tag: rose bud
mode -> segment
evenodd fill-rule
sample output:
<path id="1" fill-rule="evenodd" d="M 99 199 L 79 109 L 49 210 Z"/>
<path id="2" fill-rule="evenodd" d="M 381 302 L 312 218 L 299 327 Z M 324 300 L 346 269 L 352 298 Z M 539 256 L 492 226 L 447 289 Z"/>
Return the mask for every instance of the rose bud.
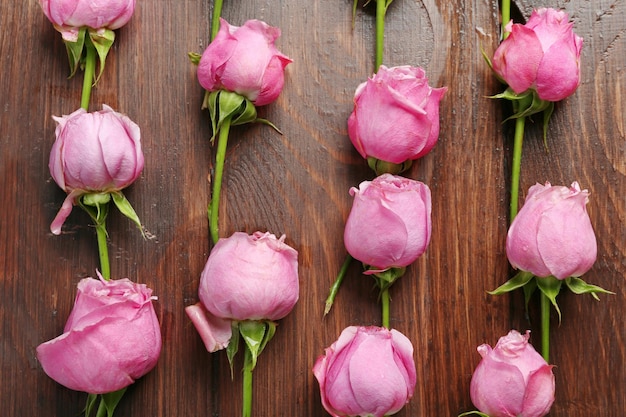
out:
<path id="1" fill-rule="evenodd" d="M 151 296 L 152 292 L 146 285 L 134 283 L 127 279 L 105 281 L 101 279 L 85 278 L 79 282 L 74 308 L 69 316 L 62 335 L 38 346 L 36 350 L 38 359 L 47 375 L 59 383 L 70 389 L 95 394 L 102 394 L 117 391 L 131 384 L 137 379 L 149 372 L 156 365 L 161 349 L 161 337 L 159 325 L 152 301 L 157 298 Z"/>
<path id="2" fill-rule="evenodd" d="M 61 33 L 64 40 L 72 42 L 77 42 L 80 28 L 85 27 L 97 30 L 104 29 L 115 30 L 125 25 L 133 15 L 135 7 L 135 0 L 39 0 L 41 6 L 45 15 L 53 24 L 56 29 Z"/>
<path id="3" fill-rule="evenodd" d="M 596 238 L 586 209 L 589 193 L 586 189 L 581 191 L 578 183 L 574 182 L 571 187 L 536 184 L 529 189 L 525 202 L 509 228 L 506 243 L 506 250 L 509 261 L 514 268 L 529 272 L 538 277 L 554 276 L 558 279 L 581 276 L 591 268 L 596 259 L 597 251 Z"/>
<path id="4" fill-rule="evenodd" d="M 112 110 L 109 106 L 103 105 L 103 110 L 97 112 L 89 113 L 82 109 L 77 110 L 70 115 L 53 118 L 58 124 L 55 131 L 56 139 L 51 150 L 49 162 L 50 173 L 55 181 L 68 195 L 51 225 L 52 233 L 59 234 L 62 226 L 72 209 L 82 195 L 96 193 L 105 194 L 119 191 L 129 186 L 139 177 L 144 165 L 144 159 L 140 142 L 140 128 L 126 116 Z"/>
<path id="5" fill-rule="evenodd" d="M 285 235 L 278 239 L 273 234 L 257 232 L 251 235 L 241 232 L 236 232 L 228 238 L 221 238 L 212 249 L 200 278 L 199 295 L 201 305 L 189 306 L 186 311 L 206 345 L 208 351 L 213 352 L 227 346 L 231 336 L 230 322 L 250 320 L 255 321 L 274 321 L 285 317 L 293 308 L 299 297 L 297 251 L 284 243 Z"/>
<path id="6" fill-rule="evenodd" d="M 358 188 L 352 187 L 349 193 L 354 196 L 353 205 L 345 226 L 344 235 L 345 247 L 350 255 L 364 264 L 374 273 L 392 268 L 403 268 L 410 264 L 426 251 L 431 233 L 431 196 L 429 188 L 421 182 L 389 174 L 384 174 L 371 181 L 363 181 Z"/>
<path id="7" fill-rule="evenodd" d="M 477 349 L 482 359 L 475 370 L 471 380 L 470 391 L 471 400 L 478 410 L 492 417 L 508 417 L 512 416 L 539 417 L 546 415 L 555 399 L 555 382 L 552 368 L 535 350 L 528 342 L 530 335 L 528 330 L 524 336 L 515 330 L 511 330 L 508 335 L 500 338 L 497 344 L 493 349 L 487 344 L 480 345 Z"/>
<path id="8" fill-rule="evenodd" d="M 580 56 L 583 40 L 572 31 L 573 23 L 568 22 L 567 13 L 549 8 L 534 10 L 526 25 L 515 24 L 511 21 L 507 24 L 506 29 L 510 34 L 500 45 L 495 52 L 492 62 L 493 69 L 510 87 L 515 93 L 520 94 L 530 89 L 535 90 L 540 99 L 553 102 L 560 101 L 574 93 L 580 82 Z"/>
<path id="9" fill-rule="evenodd" d="M 351 326 L 343 330 L 338 340 L 325 350 L 325 354 L 318 358 L 313 368 L 313 372 L 319 383 L 322 403 L 327 412 L 335 417 L 344 416 L 369 416 L 380 417 L 397 413 L 412 397 L 416 382 L 416 371 L 413 355 L 413 347 L 408 338 L 396 330 L 372 326 L 368 327 Z"/>
<path id="10" fill-rule="evenodd" d="M 354 99 L 354 108 L 348 120 L 348 130 L 350 139 L 358 152 L 378 174 L 383 173 L 377 166 L 390 164 L 409 166 L 412 161 L 427 154 L 437 142 L 439 134 L 439 103 L 448 88 L 433 88 L 428 85 L 428 80 L 423 69 L 415 67 L 403 66 L 388 68 L 382 65 L 376 74 L 357 87 Z M 396 174 L 403 169 L 392 170 L 384 171 Z"/>
<path id="11" fill-rule="evenodd" d="M 233 26 L 223 19 L 220 19 L 220 28 L 218 34 L 205 50 L 198 64 L 197 75 L 201 86 L 208 91 L 226 90 L 237 93 L 251 101 L 254 105 L 261 106 L 275 101 L 282 90 L 284 83 L 284 69 L 292 60 L 277 50 L 274 43 L 280 35 L 280 29 L 270 26 L 264 22 L 257 20 L 249 20 L 241 27 Z"/>

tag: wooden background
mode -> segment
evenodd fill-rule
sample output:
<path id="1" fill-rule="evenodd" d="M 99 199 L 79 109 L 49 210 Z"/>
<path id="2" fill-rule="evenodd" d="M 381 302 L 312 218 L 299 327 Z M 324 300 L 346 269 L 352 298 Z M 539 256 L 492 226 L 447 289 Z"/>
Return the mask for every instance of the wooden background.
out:
<path id="1" fill-rule="evenodd" d="M 351 31 L 351 0 L 226 0 L 222 16 L 236 26 L 254 17 L 283 29 L 277 46 L 295 61 L 288 67 L 284 91 L 277 102 L 260 109 L 260 115 L 280 126 L 284 136 L 261 124 L 233 129 L 227 155 L 221 223 L 223 235 L 260 230 L 287 235 L 287 242 L 300 252 L 301 299 L 291 314 L 281 322 L 274 339 L 263 354 L 254 372 L 254 416 L 325 416 L 311 366 L 347 325 L 381 324 L 374 281 L 361 275 L 359 264 L 353 263 L 330 316 L 321 319 L 325 296 L 344 259 L 343 226 L 352 203 L 347 189 L 373 176 L 348 139 L 346 125 L 355 88 L 373 72 L 374 8 L 360 8 Z M 512 126 L 502 123 L 507 104 L 485 98 L 502 90 L 480 55 L 482 47 L 491 56 L 499 40 L 497 0 L 395 0 L 387 14 L 385 64 L 424 66 L 432 85 L 450 88 L 441 105 L 441 140 L 429 155 L 415 163 L 408 176 L 428 183 L 433 193 L 433 234 L 429 249 L 392 288 L 391 324 L 413 340 L 419 382 L 413 399 L 397 416 L 453 416 L 473 408 L 468 394 L 471 375 L 480 358 L 475 347 L 484 342 L 493 344 L 511 329 L 533 329 L 535 346 L 540 343 L 536 305 L 532 307 L 527 321 L 520 292 L 498 297 L 485 294 L 511 276 L 505 253 Z M 211 192 L 207 178 L 213 162 L 208 113 L 200 110 L 203 93 L 186 53 L 203 51 L 208 42 L 211 0 L 139 0 L 131 23 L 119 30 L 102 79 L 91 97 L 92 111 L 106 103 L 140 124 L 146 163 L 142 176 L 126 193 L 150 234 L 145 241 L 133 225 L 114 210 L 109 218 L 110 248 L 113 278 L 128 277 L 154 288 L 164 344 L 158 367 L 129 388 L 115 416 L 240 416 L 241 374 L 231 381 L 225 353 L 208 354 L 183 308 L 197 301 L 197 284 L 210 248 L 205 211 Z M 75 208 L 60 237 L 51 235 L 49 225 L 66 196 L 49 177 L 48 158 L 56 127 L 51 115 L 68 114 L 79 107 L 82 73 L 70 80 L 63 42 L 35 1 L 0 0 L 0 205 L 0 405 L 5 416 L 77 416 L 87 396 L 61 387 L 45 375 L 35 357 L 35 346 L 60 334 L 72 306 L 77 282 L 98 268 L 95 233 L 87 216 Z M 563 292 L 559 297 L 564 319 L 559 327 L 553 315 L 551 362 L 556 365 L 557 398 L 550 416 L 622 416 L 626 408 L 626 330 L 625 326 L 626 220 L 626 2 L 622 0 L 555 0 L 549 5 L 567 10 L 584 40 L 581 84 L 576 94 L 557 106 L 548 131 L 549 153 L 543 147 L 540 123 L 528 125 L 524 149 L 521 190 L 537 182 L 569 185 L 574 179 L 591 191 L 589 210 L 598 238 L 598 261 L 584 279 L 616 292 L 596 300 Z M 517 1 L 515 7 L 524 17 L 545 2 Z"/>

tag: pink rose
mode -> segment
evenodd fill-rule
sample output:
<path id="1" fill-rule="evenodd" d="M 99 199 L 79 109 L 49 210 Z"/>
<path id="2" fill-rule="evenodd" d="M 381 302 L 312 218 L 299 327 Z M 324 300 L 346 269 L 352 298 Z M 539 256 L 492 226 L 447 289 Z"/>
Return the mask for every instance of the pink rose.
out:
<path id="1" fill-rule="evenodd" d="M 580 190 L 578 183 L 574 182 L 571 187 L 536 184 L 529 189 L 525 202 L 509 228 L 506 244 L 506 250 L 509 261 L 514 268 L 529 272 L 538 277 L 554 276 L 558 279 L 581 276 L 591 268 L 596 259 L 597 245 L 595 235 L 586 208 L 589 194 L 587 190 Z"/>
<path id="2" fill-rule="evenodd" d="M 284 85 L 284 69 L 292 60 L 277 50 L 274 43 L 280 35 L 280 29 L 268 25 L 264 22 L 257 20 L 250 20 L 240 27 L 233 26 L 224 20 L 220 18 L 220 28 L 218 34 L 205 50 L 198 64 L 197 75 L 201 86 L 208 91 L 226 90 L 235 92 L 249 99 L 254 104 L 260 106 L 273 102 L 277 99 Z"/>
<path id="3" fill-rule="evenodd" d="M 568 16 L 565 12 L 547 8 L 542 8 L 534 11 L 525 25 L 509 23 L 506 28 L 511 35 L 502 42 L 495 52 L 492 62 L 494 71 L 508 84 L 515 93 L 520 94 L 529 89 L 535 89 L 540 99 L 553 102 L 561 100 L 573 94 L 580 83 L 580 55 L 583 42 L 582 38 L 575 34 L 572 29 L 573 23 L 568 22 Z"/>
<path id="4" fill-rule="evenodd" d="M 500 338 L 494 349 L 485 343 L 477 348 L 482 358 L 473 374 L 470 387 L 470 393 L 473 404 L 482 412 L 492 417 L 540 417 L 546 415 L 554 401 L 555 383 L 552 368 L 535 350 L 528 342 L 530 335 L 528 330 L 524 336 L 512 329 L 508 335 Z"/>
<path id="5" fill-rule="evenodd" d="M 338 340 L 325 350 L 325 354 L 318 358 L 313 368 L 313 372 L 319 383 L 322 403 L 327 412 L 334 417 L 345 416 L 369 416 L 380 417 L 396 413 L 407 403 L 413 394 L 416 382 L 416 371 L 413 355 L 413 347 L 408 338 L 398 331 L 377 327 L 358 327 L 352 326 L 343 330 Z"/>
<path id="6" fill-rule="evenodd" d="M 448 88 L 433 88 L 428 85 L 428 80 L 423 69 L 409 66 L 389 67 L 381 66 L 376 74 L 357 87 L 354 99 L 354 109 L 348 120 L 348 130 L 351 142 L 363 158 L 373 158 L 387 162 L 399 164 L 422 157 L 429 152 L 437 142 L 439 134 L 439 103 Z"/>
<path id="7" fill-rule="evenodd" d="M 274 321 L 285 317 L 293 308 L 299 297 L 297 251 L 284 243 L 285 235 L 278 239 L 273 234 L 257 232 L 251 235 L 241 232 L 237 232 L 228 238 L 219 239 L 210 254 L 201 276 L 199 290 L 200 304 L 187 307 L 186 311 L 206 345 L 208 351 L 213 352 L 227 346 L 231 336 L 231 321 L 258 320 Z"/>
<path id="8" fill-rule="evenodd" d="M 68 318 L 63 334 L 36 347 L 37 357 L 47 375 L 59 383 L 70 389 L 95 394 L 104 394 L 122 389 L 150 371 L 156 365 L 161 349 L 161 337 L 159 325 L 152 303 L 152 291 L 143 284 L 136 284 L 127 279 L 105 281 L 100 279 L 85 278 L 79 282 L 74 307 Z"/>
<path id="9" fill-rule="evenodd" d="M 49 162 L 50 173 L 55 181 L 68 195 L 50 228 L 54 234 L 59 234 L 63 224 L 81 195 L 91 193 L 107 193 L 119 191 L 133 183 L 140 175 L 144 165 L 144 159 L 140 142 L 140 128 L 126 116 L 112 110 L 109 106 L 103 105 L 103 110 L 89 114 L 82 108 L 67 116 L 53 118 L 58 122 L 56 130 L 56 139 L 52 147 Z"/>
<path id="10" fill-rule="evenodd" d="M 133 15 L 135 7 L 135 0 L 39 0 L 41 6 L 45 15 L 53 24 L 56 29 L 61 33 L 64 40 L 76 43 L 79 29 L 83 27 L 87 27 L 93 29 L 106 29 L 115 30 L 125 25 Z"/>
<path id="11" fill-rule="evenodd" d="M 358 189 L 353 187 L 349 193 L 354 196 L 353 205 L 345 226 L 344 235 L 344 242 L 347 250 L 351 256 L 378 271 L 409 265 L 425 252 L 429 242 L 431 233 L 431 196 L 429 188 L 421 182 L 389 174 L 384 174 L 371 181 L 365 181 L 360 184 Z"/>

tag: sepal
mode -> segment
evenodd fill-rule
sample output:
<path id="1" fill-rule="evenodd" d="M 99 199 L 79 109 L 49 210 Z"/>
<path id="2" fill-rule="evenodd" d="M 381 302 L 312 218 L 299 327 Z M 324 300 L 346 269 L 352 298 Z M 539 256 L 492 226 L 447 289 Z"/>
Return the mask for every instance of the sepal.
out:
<path id="1" fill-rule="evenodd" d="M 389 288 L 398 279 L 404 275 L 406 271 L 406 267 L 391 268 L 381 271 L 375 271 L 370 269 L 366 266 L 367 271 L 365 273 L 369 275 L 373 275 L 381 291 L 381 292 Z"/>
<path id="2" fill-rule="evenodd" d="M 77 40 L 73 42 L 65 39 L 63 41 L 66 47 L 70 68 L 70 74 L 68 78 L 72 78 L 81 64 L 85 40 L 86 28 L 84 27 L 79 29 L 78 33 Z"/>
<path id="3" fill-rule="evenodd" d="M 239 331 L 245 343 L 246 347 L 250 352 L 252 361 L 250 370 L 253 370 L 256 365 L 257 359 L 267 344 L 274 336 L 276 327 L 276 323 L 269 321 L 263 321 L 247 320 L 245 321 L 239 322 Z"/>
<path id="4" fill-rule="evenodd" d="M 135 223 L 140 230 L 144 239 L 145 236 L 142 225 L 138 216 L 130 203 L 126 198 L 121 191 L 117 191 L 112 193 L 111 194 L 114 203 L 121 213 Z"/>
<path id="5" fill-rule="evenodd" d="M 559 323 L 561 320 L 561 314 L 560 310 L 556 301 L 556 297 L 560 291 L 562 285 L 562 281 L 552 276 L 546 277 L 537 277 L 536 279 L 537 287 L 550 301 L 556 310 L 558 314 L 559 318 Z"/>
<path id="6" fill-rule="evenodd" d="M 126 387 L 120 390 L 109 393 L 101 394 L 88 394 L 88 398 L 86 406 L 84 410 L 85 414 L 85 417 L 91 417 L 92 413 L 97 402 L 99 401 L 98 407 L 96 411 L 95 417 L 113 417 L 115 409 L 121 400 L 127 389 Z"/>
<path id="7" fill-rule="evenodd" d="M 115 40 L 115 34 L 113 30 L 107 29 L 90 29 L 88 31 L 90 40 L 95 48 L 99 58 L 99 68 L 97 76 L 95 78 L 93 85 L 96 85 L 104 70 L 107 55 Z"/>
<path id="8" fill-rule="evenodd" d="M 532 273 L 525 271 L 519 271 L 514 277 L 508 280 L 508 281 L 492 291 L 487 291 L 488 294 L 493 295 L 501 295 L 519 288 L 524 287 L 531 281 L 534 275 Z"/>
<path id="9" fill-rule="evenodd" d="M 464 417 L 472 415 L 474 415 L 482 417 L 490 417 L 489 415 L 478 411 L 468 411 L 470 412 L 466 412 L 459 415 L 458 417 Z"/>
<path id="10" fill-rule="evenodd" d="M 386 161 L 372 157 L 368 157 L 367 160 L 368 166 L 375 172 L 377 176 L 387 173 L 397 175 L 409 169 L 412 165 L 413 160 L 407 160 L 399 164 L 394 163 Z"/>
<path id="11" fill-rule="evenodd" d="M 577 294 L 581 294 L 590 293 L 596 300 L 600 300 L 596 293 L 612 294 L 616 294 L 615 293 L 604 289 L 596 285 L 588 284 L 580 278 L 576 277 L 569 277 L 564 280 L 566 285 L 573 293 Z"/>

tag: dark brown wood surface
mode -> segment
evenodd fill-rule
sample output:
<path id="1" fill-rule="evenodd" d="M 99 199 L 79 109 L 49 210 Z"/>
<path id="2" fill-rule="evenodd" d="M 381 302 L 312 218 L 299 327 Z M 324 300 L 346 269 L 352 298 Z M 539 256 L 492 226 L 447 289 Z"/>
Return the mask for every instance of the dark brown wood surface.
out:
<path id="1" fill-rule="evenodd" d="M 226 0 L 222 16 L 235 25 L 256 17 L 282 29 L 278 48 L 294 60 L 287 70 L 285 89 L 277 102 L 260 109 L 260 115 L 280 126 L 282 136 L 262 124 L 233 128 L 228 148 L 221 219 L 222 237 L 236 231 L 266 230 L 287 236 L 287 242 L 299 251 L 301 294 L 293 313 L 283 319 L 254 372 L 254 416 L 325 417 L 311 366 L 347 325 L 380 324 L 380 309 L 372 280 L 361 275 L 359 264 L 353 263 L 330 315 L 322 319 L 325 296 L 344 259 L 343 226 L 352 202 L 347 190 L 373 175 L 348 140 L 346 124 L 355 88 L 373 72 L 374 8 L 360 8 L 351 30 L 351 0 Z M 388 11 L 384 62 L 389 66 L 407 64 L 425 67 L 432 85 L 450 88 L 441 105 L 441 131 L 439 144 L 406 175 L 429 184 L 433 195 L 433 236 L 428 250 L 391 289 L 391 325 L 406 334 L 414 344 L 418 379 L 415 396 L 397 416 L 452 416 L 473 409 L 469 396 L 470 376 L 479 360 L 476 345 L 492 343 L 511 329 L 532 329 L 534 345 L 539 346 L 538 314 L 534 303 L 526 319 L 521 291 L 498 297 L 485 294 L 511 276 L 504 250 L 507 222 L 512 126 L 501 123 L 507 111 L 506 103 L 485 98 L 502 90 L 481 56 L 481 47 L 490 55 L 498 44 L 498 9 L 496 0 L 395 0 Z M 163 352 L 156 369 L 129 388 L 115 416 L 240 416 L 241 374 L 231 379 L 225 353 L 208 354 L 183 308 L 196 302 L 199 276 L 210 250 L 206 210 L 210 195 L 208 177 L 214 158 L 208 113 L 200 109 L 203 93 L 186 53 L 203 51 L 208 43 L 212 1 L 139 0 L 131 23 L 119 30 L 103 76 L 91 97 L 92 111 L 106 103 L 140 124 L 146 163 L 142 176 L 126 193 L 149 233 L 145 241 L 133 225 L 114 210 L 109 218 L 112 277 L 128 277 L 153 287 L 163 338 Z M 87 216 L 75 208 L 60 236 L 52 236 L 48 227 L 66 195 L 52 181 L 47 164 L 56 126 L 51 116 L 68 114 L 79 107 L 82 73 L 70 80 L 64 44 L 35 1 L 0 0 L 0 324 L 0 407 L 4 416 L 77 416 L 87 396 L 61 387 L 45 375 L 35 357 L 35 346 L 60 334 L 72 306 L 77 282 L 99 268 L 95 234 Z M 563 323 L 553 317 L 551 356 L 557 383 L 556 401 L 550 415 L 559 417 L 622 416 L 626 410 L 626 310 L 624 283 L 626 265 L 626 2 L 619 0 L 559 0 L 549 3 L 531 0 L 515 2 L 523 17 L 540 5 L 565 8 L 584 40 L 581 84 L 576 94 L 557 105 L 548 132 L 549 153 L 543 147 L 540 122 L 527 126 L 522 166 L 521 190 L 537 182 L 569 185 L 575 179 L 592 193 L 588 207 L 598 240 L 598 261 L 584 279 L 615 292 L 596 301 L 589 296 L 559 295 Z"/>

